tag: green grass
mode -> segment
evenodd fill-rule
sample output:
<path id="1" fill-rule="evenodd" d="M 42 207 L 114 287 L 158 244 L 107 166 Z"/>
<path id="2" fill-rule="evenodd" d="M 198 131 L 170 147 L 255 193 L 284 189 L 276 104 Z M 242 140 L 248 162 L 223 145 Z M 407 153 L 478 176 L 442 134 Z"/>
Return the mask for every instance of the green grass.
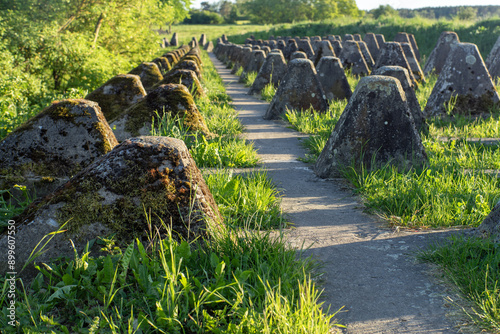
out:
<path id="1" fill-rule="evenodd" d="M 268 232 L 218 230 L 214 228 L 209 239 L 190 243 L 168 237 L 161 239 L 151 234 L 148 248 L 138 239 L 122 250 L 113 245 L 112 241 L 106 239 L 103 246 L 109 254 L 96 258 L 85 251 L 71 259 L 63 258 L 50 265 L 39 265 L 40 272 L 30 286 L 24 286 L 17 291 L 16 312 L 17 327 L 8 325 L 8 285 L 4 278 L 0 279 L 3 288 L 0 298 L 3 315 L 0 320 L 4 333 L 13 333 L 19 331 L 69 333 L 272 333 L 280 332 L 309 333 L 326 333 L 331 326 L 332 315 L 328 315 L 318 302 L 319 294 L 312 277 L 305 273 L 313 273 L 316 266 L 309 258 L 297 259 L 296 250 L 289 248 L 282 235 L 277 237 Z"/>
<path id="2" fill-rule="evenodd" d="M 281 201 L 281 197 L 276 188 L 268 178 L 266 171 L 252 172 L 242 175 L 234 175 L 233 172 L 226 170 L 221 170 L 214 173 L 210 173 L 205 176 L 206 182 L 218 205 L 219 210 L 225 217 L 225 223 L 231 226 L 239 226 L 243 223 L 247 224 L 244 217 L 252 217 L 251 226 L 245 226 L 254 229 L 272 229 L 285 227 L 289 224 L 283 217 L 280 206 Z"/>
<path id="3" fill-rule="evenodd" d="M 464 309 L 474 322 L 484 329 L 495 333 L 500 331 L 500 291 L 498 285 L 500 278 L 500 254 L 499 245 L 491 240 L 473 238 L 454 237 L 444 244 L 437 244 L 422 252 L 418 256 L 421 260 L 438 264 L 443 270 L 449 280 L 457 286 L 464 297 L 472 303 L 473 307 Z"/>
<path id="4" fill-rule="evenodd" d="M 258 73 L 256 72 L 250 72 L 249 74 L 248 72 L 244 78 L 244 83 L 245 87 L 251 87 L 256 78 Z"/>
<path id="5" fill-rule="evenodd" d="M 271 102 L 276 92 L 277 88 L 276 89 L 272 83 L 269 83 L 262 89 L 261 94 L 261 98 L 266 101 L 269 102 Z"/>

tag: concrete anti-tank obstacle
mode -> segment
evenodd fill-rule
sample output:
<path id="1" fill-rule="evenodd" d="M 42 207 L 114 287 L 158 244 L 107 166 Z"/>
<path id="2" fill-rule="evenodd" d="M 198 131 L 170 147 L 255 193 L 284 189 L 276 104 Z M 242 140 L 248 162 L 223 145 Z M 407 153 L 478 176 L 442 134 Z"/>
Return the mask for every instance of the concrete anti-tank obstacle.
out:
<path id="1" fill-rule="evenodd" d="M 266 85 L 272 83 L 274 87 L 278 87 L 280 82 L 285 75 L 287 71 L 287 65 L 283 55 L 279 49 L 278 52 L 273 52 L 269 53 L 265 60 L 265 61 L 258 73 L 256 78 L 253 83 L 248 93 L 250 95 L 255 94 L 259 94 Z"/>
<path id="2" fill-rule="evenodd" d="M 362 53 L 358 42 L 352 40 L 348 40 L 343 43 L 343 47 L 339 55 L 340 60 L 341 59 L 343 67 L 346 69 L 350 69 L 353 75 L 358 76 L 369 75 L 370 70 Z"/>
<path id="3" fill-rule="evenodd" d="M 202 176 L 183 141 L 166 137 L 140 137 L 130 139 L 117 146 L 108 154 L 95 161 L 54 192 L 28 208 L 16 218 L 16 261 L 20 268 L 25 264 L 31 252 L 45 235 L 56 231 L 65 224 L 63 233 L 56 234 L 46 246 L 41 256 L 36 259 L 37 263 L 43 262 L 47 263 L 52 259 L 62 256 L 74 257 L 71 239 L 77 251 L 81 253 L 89 240 L 114 234 L 118 243 L 128 244 L 136 239 L 148 241 L 148 233 L 160 233 L 160 237 L 166 236 L 168 232 L 164 227 L 171 227 L 173 237 L 181 236 L 185 239 L 190 240 L 206 235 L 208 230 L 220 227 L 221 221 L 217 206 Z M 7 270 L 7 234 L 0 235 L 0 249 L 4 250 L 0 258 L 0 274 L 5 274 Z M 33 277 L 37 272 L 32 266 L 19 277 Z M 94 255 L 98 247 L 90 250 Z"/>
<path id="4" fill-rule="evenodd" d="M 420 53 L 415 39 L 413 34 L 411 34 L 404 32 L 400 32 L 395 36 L 394 40 L 395 42 L 404 43 L 409 43 L 412 49 L 415 58 L 418 63 L 420 60 Z"/>
<path id="5" fill-rule="evenodd" d="M 195 72 L 197 76 L 200 81 L 202 79 L 202 75 L 201 70 L 196 61 L 188 59 L 181 59 L 172 69 L 172 70 L 181 69 L 191 70 Z"/>
<path id="6" fill-rule="evenodd" d="M 182 84 L 186 87 L 193 97 L 199 97 L 204 95 L 203 89 L 199 80 L 195 72 L 191 70 L 177 69 L 172 71 L 171 71 L 165 75 L 163 80 L 154 87 L 155 89 L 162 85 L 167 84 Z"/>
<path id="7" fill-rule="evenodd" d="M 419 63 L 417 60 L 412 47 L 410 43 L 402 42 L 400 44 L 402 48 L 408 63 L 415 78 L 418 82 L 425 82 L 425 75 L 424 75 Z"/>
<path id="8" fill-rule="evenodd" d="M 423 166 L 427 160 L 427 156 L 406 101 L 404 93 L 400 83 L 396 78 L 385 76 L 368 76 L 361 79 L 349 101 L 317 161 L 315 167 L 316 174 L 322 178 L 341 177 L 343 169 L 352 166 L 358 169 L 363 165 L 368 169 L 376 168 L 388 164 L 394 165 L 403 170 Z"/>
<path id="9" fill-rule="evenodd" d="M 386 41 L 385 40 L 385 36 L 382 34 L 375 34 L 375 36 L 377 40 L 379 47 L 380 48 L 382 48 Z"/>
<path id="10" fill-rule="evenodd" d="M 406 69 L 400 66 L 384 66 L 372 72 L 372 75 L 377 75 L 390 76 L 395 78 L 399 80 L 403 90 L 405 94 L 406 100 L 416 126 L 417 130 L 421 133 L 428 133 L 428 126 L 426 122 L 425 118 L 422 112 L 421 107 L 418 100 L 416 96 L 414 87 L 411 82 L 408 72 Z"/>
<path id="11" fill-rule="evenodd" d="M 157 118 L 157 113 L 160 118 L 166 113 L 172 117 L 181 120 L 186 128 L 189 128 L 191 132 L 199 131 L 207 135 L 211 135 L 202 116 L 198 110 L 195 104 L 192 96 L 186 87 L 181 84 L 166 84 L 158 87 L 136 103 L 130 107 L 121 115 L 116 119 L 109 122 L 118 141 L 121 142 L 129 138 L 141 135 L 149 135 L 152 125 L 152 119 Z"/>
<path id="12" fill-rule="evenodd" d="M 179 46 L 178 39 L 178 34 L 175 32 L 174 32 L 170 41 L 170 45 L 173 46 Z"/>
<path id="13" fill-rule="evenodd" d="M 318 78 L 321 84 L 327 100 L 349 99 L 352 94 L 350 86 L 339 58 L 327 56 L 323 56 L 316 67 Z"/>
<path id="14" fill-rule="evenodd" d="M 314 61 L 315 57 L 315 53 L 313 49 L 309 40 L 307 39 L 301 39 L 297 42 L 298 50 L 298 51 L 302 51 L 306 53 L 308 59 Z"/>
<path id="15" fill-rule="evenodd" d="M 109 125 L 96 102 L 80 99 L 69 99 L 54 102 L 40 113 L 13 131 L 0 142 L 0 189 L 11 189 L 16 184 L 26 185 L 31 194 L 39 197 L 47 194 L 98 158 L 109 152 L 118 143 Z M 14 188 L 13 195 L 17 195 Z"/>
<path id="16" fill-rule="evenodd" d="M 328 105 L 327 100 L 317 76 L 317 74 L 312 62 L 307 59 L 294 59 L 288 63 L 288 70 L 277 90 L 264 116 L 266 120 L 277 119 L 288 110 L 305 110 L 311 108 L 319 112 L 327 111 Z"/>
<path id="17" fill-rule="evenodd" d="M 455 114 L 456 113 L 469 114 L 487 113 L 491 107 L 499 105 L 500 97 L 487 70 L 482 58 L 476 45 L 469 43 L 456 43 L 451 46 L 451 50 L 428 100 L 424 112 L 425 115 L 435 115 L 447 112 Z"/>
<path id="18" fill-rule="evenodd" d="M 169 71 L 171 70 L 172 66 L 166 57 L 158 57 L 154 59 L 150 62 L 153 62 L 157 65 L 160 70 L 161 74 L 164 75 Z"/>
<path id="19" fill-rule="evenodd" d="M 290 57 L 290 60 L 297 59 L 308 59 L 308 58 L 305 52 L 301 51 L 296 51 L 292 53 Z"/>
<path id="20" fill-rule="evenodd" d="M 494 82 L 499 82 L 500 76 L 500 35 L 497 40 L 489 54 L 485 62 L 485 64 Z"/>
<path id="21" fill-rule="evenodd" d="M 294 39 L 289 39 L 291 40 L 288 40 L 285 50 L 283 51 L 285 59 L 290 60 L 290 58 L 293 52 L 299 51 L 299 49 L 297 43 Z"/>
<path id="22" fill-rule="evenodd" d="M 322 57 L 336 57 L 335 51 L 328 40 L 324 40 L 318 43 L 319 44 L 317 52 L 314 63 L 316 67 Z"/>
<path id="23" fill-rule="evenodd" d="M 163 79 L 161 72 L 157 65 L 153 62 L 144 62 L 129 72 L 128 74 L 132 74 L 137 75 L 140 77 L 142 84 L 146 92 L 149 92 L 154 85 Z"/>
<path id="24" fill-rule="evenodd" d="M 93 101 L 98 103 L 101 111 L 107 120 L 115 119 L 119 114 L 124 112 L 129 107 L 138 101 L 146 95 L 146 92 L 138 75 L 128 74 L 120 74 L 110 79 L 100 87 L 87 95 L 85 99 Z"/>
<path id="25" fill-rule="evenodd" d="M 375 63 L 371 54 L 368 48 L 366 43 L 363 41 L 356 41 L 358 44 L 365 60 L 365 61 L 370 69 L 373 68 L 373 67 Z"/>
<path id="26" fill-rule="evenodd" d="M 441 33 L 436 45 L 429 55 L 425 65 L 423 71 L 425 75 L 429 75 L 433 70 L 436 74 L 440 74 L 442 69 L 451 50 L 452 45 L 456 44 L 460 42 L 458 35 L 454 32 L 449 31 L 445 31 Z"/>
<path id="27" fill-rule="evenodd" d="M 410 66 L 407 60 L 401 44 L 397 42 L 385 42 L 381 48 L 379 54 L 377 61 L 373 69 L 377 69 L 383 66 L 400 66 L 408 70 L 412 84 L 416 86 L 417 82 Z"/>
<path id="28" fill-rule="evenodd" d="M 377 41 L 376 37 L 374 33 L 369 33 L 365 34 L 364 39 L 363 39 L 367 46 L 374 61 L 375 63 L 378 57 L 380 47 Z"/>
<path id="29" fill-rule="evenodd" d="M 258 73 L 264 62 L 265 62 L 266 56 L 265 52 L 262 50 L 256 50 L 252 51 L 252 56 L 249 62 L 245 67 L 241 75 L 239 80 L 240 82 L 244 82 L 245 81 L 248 74 L 252 72 Z"/>

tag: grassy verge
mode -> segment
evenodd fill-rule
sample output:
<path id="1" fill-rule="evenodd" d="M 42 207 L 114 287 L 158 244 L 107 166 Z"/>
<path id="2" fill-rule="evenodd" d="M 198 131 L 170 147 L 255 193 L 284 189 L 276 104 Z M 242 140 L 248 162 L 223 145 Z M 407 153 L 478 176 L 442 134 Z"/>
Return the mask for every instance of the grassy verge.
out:
<path id="1" fill-rule="evenodd" d="M 469 239 L 461 237 L 454 237 L 447 243 L 443 245 L 435 245 L 418 255 L 421 260 L 438 264 L 444 271 L 446 275 L 458 288 L 462 294 L 467 299 L 472 302 L 473 307 L 469 309 L 463 309 L 476 324 L 486 330 L 496 333 L 500 331 L 500 291 L 498 285 L 500 278 L 500 258 L 499 245 L 491 240 Z"/>

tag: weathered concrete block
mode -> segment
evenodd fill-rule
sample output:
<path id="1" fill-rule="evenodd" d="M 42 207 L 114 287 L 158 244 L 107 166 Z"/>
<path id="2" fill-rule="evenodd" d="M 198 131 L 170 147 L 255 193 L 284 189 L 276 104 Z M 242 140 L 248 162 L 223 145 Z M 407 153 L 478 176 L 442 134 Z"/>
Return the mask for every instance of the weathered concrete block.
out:
<path id="1" fill-rule="evenodd" d="M 412 84 L 416 85 L 417 82 L 414 76 L 411 68 L 407 60 L 401 44 L 397 42 L 385 42 L 381 48 L 379 54 L 377 61 L 373 69 L 379 68 L 383 66 L 400 66 L 408 70 Z"/>
<path id="2" fill-rule="evenodd" d="M 456 43 L 451 46 L 450 53 L 442 69 L 437 81 L 427 102 L 424 112 L 427 115 L 434 115 L 447 112 L 452 113 L 456 113 L 475 114 L 488 112 L 491 107 L 499 104 L 500 98 L 476 45 L 469 43 Z"/>
<path id="3" fill-rule="evenodd" d="M 200 131 L 208 135 L 209 131 L 202 116 L 198 110 L 191 95 L 186 86 L 179 84 L 166 84 L 158 87 L 129 108 L 121 115 L 110 124 L 118 141 L 121 142 L 129 138 L 141 135 L 149 135 L 151 130 L 152 123 L 152 119 L 157 118 L 156 113 L 161 117 L 164 113 L 168 113 L 173 117 L 183 120 L 184 126 L 188 127 L 191 131 Z"/>
<path id="4" fill-rule="evenodd" d="M 36 259 L 37 263 L 48 262 L 52 259 L 62 256 L 72 257 L 74 253 L 70 239 L 74 242 L 77 251 L 81 252 L 89 240 L 114 234 L 117 242 L 125 246 L 137 238 L 147 243 L 149 233 L 160 233 L 160 237 L 167 236 L 165 226 L 170 226 L 174 236 L 179 235 L 188 240 L 207 234 L 208 229 L 216 228 L 221 222 L 217 206 L 202 176 L 183 141 L 166 137 L 140 137 L 128 140 L 113 149 L 109 154 L 97 160 L 54 192 L 26 209 L 16 220 L 16 258 L 19 268 L 27 261 L 31 252 L 46 234 L 57 231 L 65 222 L 64 232 L 55 235 L 45 248 L 43 254 Z M 0 236 L 0 250 L 3 250 L 0 260 L 0 274 L 7 272 L 7 237 L 5 233 Z M 32 266 L 22 275 L 31 276 L 36 272 Z M 92 248 L 91 252 L 100 251 Z"/>
<path id="5" fill-rule="evenodd" d="M 128 74 L 121 74 L 112 78 L 100 87 L 87 95 L 85 99 L 93 101 L 98 103 L 100 108 L 106 119 L 110 122 L 126 109 L 146 95 L 146 92 L 138 75 Z"/>
<path id="6" fill-rule="evenodd" d="M 159 68 L 162 75 L 165 75 L 172 67 L 170 63 L 166 57 L 159 57 L 152 60 L 158 67 Z"/>
<path id="7" fill-rule="evenodd" d="M 446 31 L 442 32 L 439 38 L 435 47 L 431 52 L 427 60 L 423 71 L 425 75 L 429 75 L 433 71 L 438 74 L 442 72 L 441 71 L 451 50 L 451 46 L 455 44 L 460 43 L 458 35 L 454 32 Z"/>
<path id="8" fill-rule="evenodd" d="M 377 75 L 390 76 L 398 79 L 400 83 L 405 94 L 406 100 L 414 121 L 417 129 L 421 133 L 428 133 L 428 125 L 427 125 L 418 100 L 416 96 L 414 87 L 411 82 L 408 72 L 406 69 L 400 66 L 384 66 L 380 68 L 373 71 L 371 75 Z"/>
<path id="9" fill-rule="evenodd" d="M 344 99 L 348 99 L 351 97 L 352 93 L 339 58 L 328 56 L 323 56 L 316 67 L 318 78 L 321 84 L 326 97 L 329 100 Z"/>
<path id="10" fill-rule="evenodd" d="M 409 65 L 413 74 L 415 78 L 418 82 L 425 82 L 425 77 L 423 72 L 418 62 L 411 46 L 410 43 L 402 42 L 400 44 L 402 48 Z"/>
<path id="11" fill-rule="evenodd" d="M 356 41 L 348 40 L 343 43 L 343 47 L 339 55 L 340 60 L 341 59 L 343 67 L 346 69 L 350 69 L 353 75 L 358 76 L 369 75 L 370 70 L 362 53 L 359 45 Z"/>
<path id="12" fill-rule="evenodd" d="M 363 165 L 368 169 L 376 168 L 388 164 L 396 165 L 403 170 L 423 165 L 427 160 L 427 156 L 405 99 L 401 84 L 397 79 L 386 76 L 369 76 L 361 79 L 318 159 L 315 165 L 315 171 L 318 176 L 324 178 L 340 177 L 342 169 L 353 165 L 358 169 Z"/>
<path id="13" fill-rule="evenodd" d="M 318 111 L 326 111 L 328 107 L 327 101 L 320 83 L 317 77 L 317 74 L 312 62 L 307 59 L 293 59 L 288 64 L 288 70 L 266 112 L 263 119 L 277 119 L 289 109 L 305 110 L 311 107 Z"/>
<path id="14" fill-rule="evenodd" d="M 175 32 L 174 32 L 170 41 L 170 45 L 173 46 L 179 46 L 178 38 L 178 34 Z"/>
<path id="15" fill-rule="evenodd" d="M 319 47 L 316 53 L 316 57 L 314 62 L 316 67 L 322 57 L 336 57 L 335 51 L 328 40 L 325 40 L 318 43 Z"/>
<path id="16" fill-rule="evenodd" d="M 109 125 L 96 102 L 81 99 L 75 100 L 69 99 L 55 102 L 37 115 L 12 132 L 0 142 L 0 189 L 11 189 L 15 184 L 26 185 L 29 190 L 38 197 L 46 195 L 65 182 L 72 176 L 89 165 L 96 159 L 106 154 L 118 143 Z"/>
<path id="17" fill-rule="evenodd" d="M 280 52 L 273 52 L 269 53 L 264 62 L 258 73 L 256 78 L 253 83 L 250 89 L 248 94 L 259 94 L 266 85 L 270 83 L 277 87 L 282 79 L 285 75 L 287 71 L 287 65 L 282 53 L 278 50 Z"/>
<path id="18" fill-rule="evenodd" d="M 204 92 L 200 82 L 195 72 L 191 70 L 176 69 L 176 70 L 171 71 L 166 75 L 162 81 L 155 86 L 155 89 L 162 85 L 167 84 L 182 84 L 186 87 L 193 97 L 203 96 Z"/>
<path id="19" fill-rule="evenodd" d="M 364 41 L 366 44 L 374 61 L 376 61 L 378 56 L 380 47 L 374 33 L 366 33 L 364 37 Z"/>
<path id="20" fill-rule="evenodd" d="M 188 59 L 183 59 L 177 63 L 173 68 L 174 69 L 182 69 L 194 71 L 199 79 L 201 80 L 202 78 L 202 74 L 201 69 L 196 62 L 196 61 Z"/>
<path id="21" fill-rule="evenodd" d="M 297 59 L 308 59 L 308 58 L 305 52 L 301 51 L 296 51 L 292 53 L 290 57 L 290 60 Z"/>
<path id="22" fill-rule="evenodd" d="M 495 82 L 498 82 L 500 78 L 500 35 L 490 52 L 485 62 L 485 64 L 492 78 Z"/>
<path id="23" fill-rule="evenodd" d="M 129 72 L 128 74 L 134 74 L 139 76 L 141 80 L 143 87 L 148 93 L 154 85 L 163 79 L 163 77 L 157 65 L 153 62 L 144 62 Z"/>

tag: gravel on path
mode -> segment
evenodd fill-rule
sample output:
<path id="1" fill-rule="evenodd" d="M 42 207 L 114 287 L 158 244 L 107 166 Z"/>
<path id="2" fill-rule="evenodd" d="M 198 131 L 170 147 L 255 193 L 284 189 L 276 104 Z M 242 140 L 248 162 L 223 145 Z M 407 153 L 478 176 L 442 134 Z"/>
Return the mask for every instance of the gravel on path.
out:
<path id="1" fill-rule="evenodd" d="M 246 129 L 246 138 L 254 143 L 265 169 L 283 194 L 282 208 L 294 225 L 287 233 L 291 244 L 299 248 L 309 247 L 305 253 L 320 261 L 324 273 L 321 282 L 324 289 L 322 299 L 332 312 L 344 307 L 336 316 L 336 321 L 346 326 L 345 333 L 460 333 L 459 329 L 449 315 L 455 309 L 445 298 L 449 292 L 429 273 L 430 265 L 416 262 L 415 252 L 438 240 L 450 235 L 453 231 L 402 231 L 391 229 L 379 219 L 363 212 L 363 206 L 342 180 L 322 180 L 313 173 L 312 166 L 296 159 L 305 155 L 305 151 L 300 144 L 300 139 L 306 136 L 288 128 L 284 121 L 267 121 L 262 118 L 269 103 L 247 94 L 248 89 L 211 53 L 211 59 L 225 84 L 227 93 L 232 97 L 233 105 Z"/>

